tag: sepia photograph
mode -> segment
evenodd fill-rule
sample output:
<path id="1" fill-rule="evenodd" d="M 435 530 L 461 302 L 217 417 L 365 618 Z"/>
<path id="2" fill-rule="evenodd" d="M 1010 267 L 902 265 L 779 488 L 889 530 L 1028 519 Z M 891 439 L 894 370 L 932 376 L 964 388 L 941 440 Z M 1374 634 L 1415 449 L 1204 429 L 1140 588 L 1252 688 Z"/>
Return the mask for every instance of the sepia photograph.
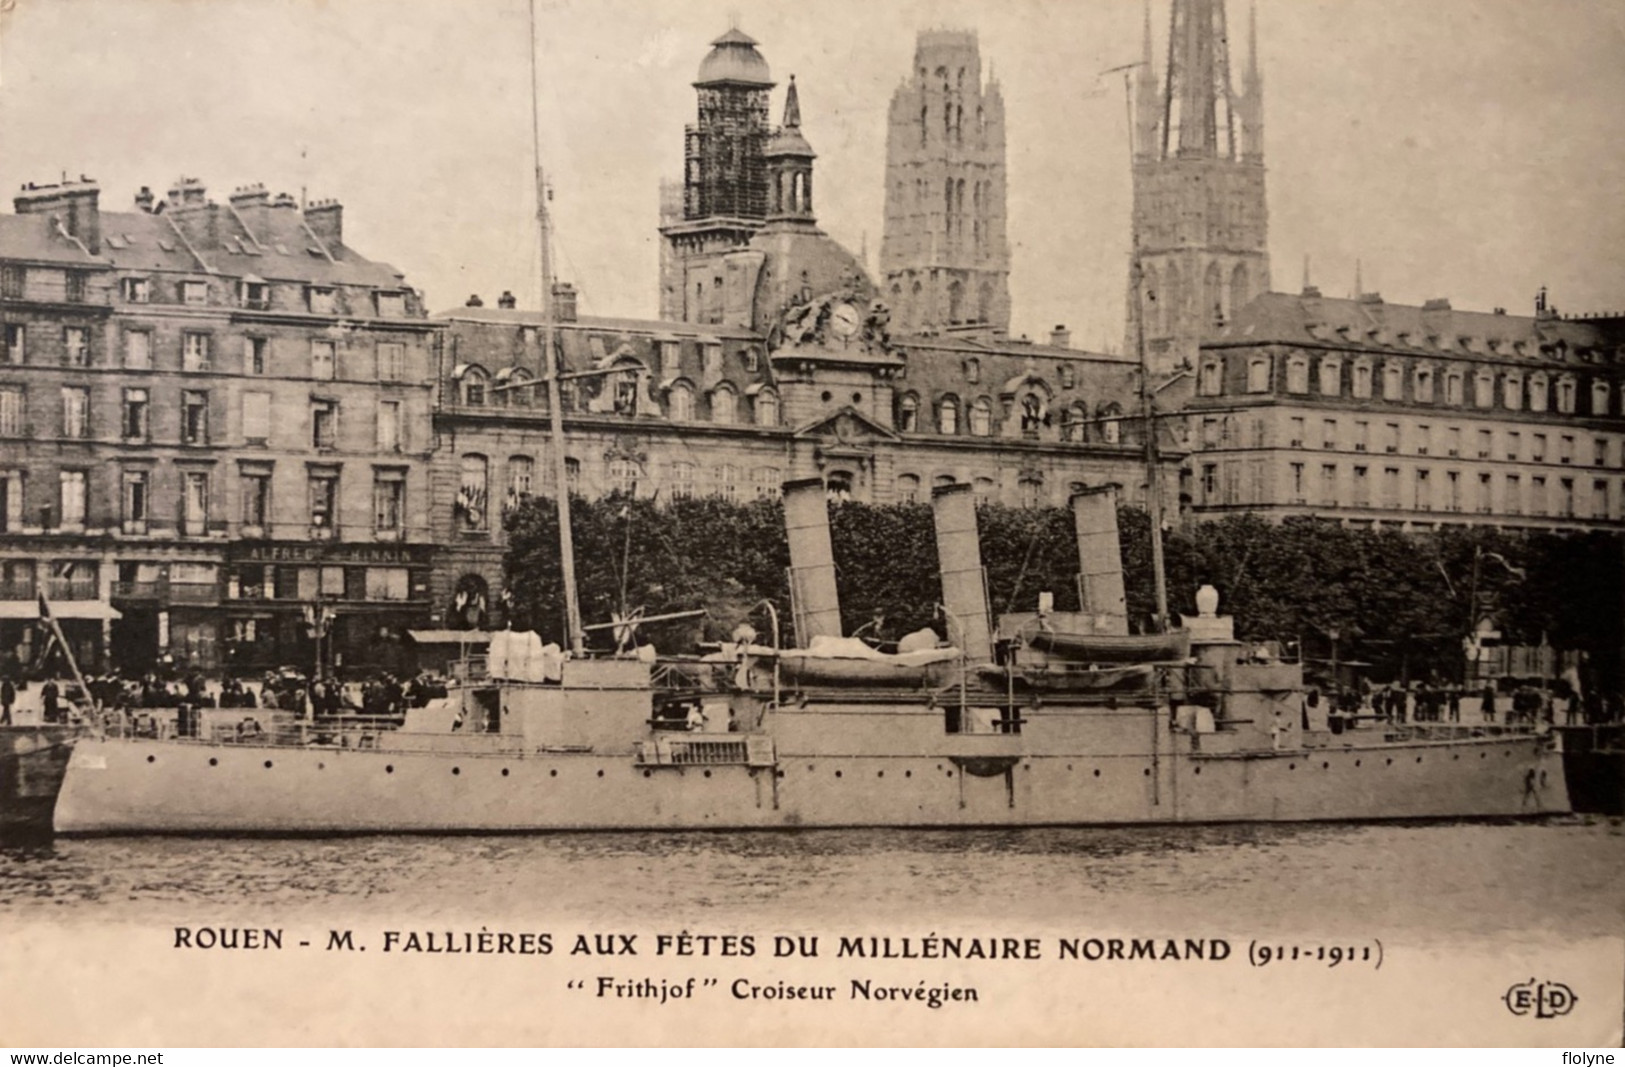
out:
<path id="1" fill-rule="evenodd" d="M 1625 1042 L 1625 128 L 1625 4 L 1617 0 L 594 0 L 0 0 L 0 455 L 0 1044 L 9 1048 L 695 1046 L 1618 1047 Z"/>

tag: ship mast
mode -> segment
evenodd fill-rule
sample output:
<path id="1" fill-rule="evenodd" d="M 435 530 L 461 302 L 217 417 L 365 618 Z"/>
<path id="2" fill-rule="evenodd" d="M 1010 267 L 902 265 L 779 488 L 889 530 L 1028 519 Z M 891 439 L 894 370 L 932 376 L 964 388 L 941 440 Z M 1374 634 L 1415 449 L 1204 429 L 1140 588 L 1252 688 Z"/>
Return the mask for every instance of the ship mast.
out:
<path id="1" fill-rule="evenodd" d="M 536 208 L 540 247 L 540 277 L 544 367 L 542 377 L 547 392 L 559 533 L 560 562 L 565 599 L 565 632 L 570 651 L 577 656 L 585 653 L 584 638 L 575 576 L 573 539 L 567 468 L 562 420 L 561 372 L 555 351 L 555 324 L 552 287 L 551 224 L 548 206 L 549 194 L 541 160 L 539 107 L 536 58 L 537 48 L 535 0 L 529 0 L 530 71 L 533 127 L 533 152 L 536 192 Z"/>

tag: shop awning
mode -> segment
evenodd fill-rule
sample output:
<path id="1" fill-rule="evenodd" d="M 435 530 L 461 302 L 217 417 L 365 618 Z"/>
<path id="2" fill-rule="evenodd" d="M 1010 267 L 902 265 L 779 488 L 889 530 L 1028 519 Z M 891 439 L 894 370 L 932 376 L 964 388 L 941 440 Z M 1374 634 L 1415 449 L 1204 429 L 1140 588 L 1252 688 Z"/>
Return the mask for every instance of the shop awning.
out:
<path id="1" fill-rule="evenodd" d="M 418 644 L 487 644 L 490 640 L 490 634 L 484 631 L 472 630 L 429 629 L 425 630 L 408 630 L 407 635 Z"/>
<path id="2" fill-rule="evenodd" d="M 116 620 L 122 618 L 122 614 L 108 603 L 99 601 L 51 601 L 50 614 L 59 619 L 92 620 Z M 0 619 L 40 619 L 38 600 L 19 600 L 15 601 L 0 601 Z"/>

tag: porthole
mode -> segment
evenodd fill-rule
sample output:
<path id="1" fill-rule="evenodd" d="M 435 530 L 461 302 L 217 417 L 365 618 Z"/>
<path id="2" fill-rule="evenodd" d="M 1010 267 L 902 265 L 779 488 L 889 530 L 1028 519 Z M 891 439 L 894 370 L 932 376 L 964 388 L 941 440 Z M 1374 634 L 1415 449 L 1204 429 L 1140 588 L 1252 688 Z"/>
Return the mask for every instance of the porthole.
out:
<path id="1" fill-rule="evenodd" d="M 500 774 L 504 777 L 508 777 L 510 774 L 510 770 L 507 768 L 502 768 Z"/>
<path id="2" fill-rule="evenodd" d="M 317 767 L 318 770 L 325 770 L 325 762 L 318 762 Z"/>
<path id="3" fill-rule="evenodd" d="M 552 769 L 548 772 L 550 777 L 555 778 L 559 775 L 557 769 Z"/>
<path id="4" fill-rule="evenodd" d="M 1393 760 L 1391 757 L 1386 759 L 1386 765 L 1392 766 Z"/>
<path id="5" fill-rule="evenodd" d="M 833 775 L 837 778 L 843 777 L 843 772 L 840 770 L 836 770 Z"/>
<path id="6" fill-rule="evenodd" d="M 146 757 L 146 761 L 150 764 L 155 762 L 155 755 L 150 754 Z"/>
<path id="7" fill-rule="evenodd" d="M 599 769 L 595 775 L 599 778 L 603 778 L 605 773 L 602 769 Z"/>
<path id="8" fill-rule="evenodd" d="M 394 773 L 394 768 L 392 764 L 390 765 L 386 765 L 385 769 L 386 773 L 390 774 Z"/>
<path id="9" fill-rule="evenodd" d="M 455 776 L 460 776 L 460 768 L 453 766 L 451 773 Z"/>
<path id="10" fill-rule="evenodd" d="M 1288 767 L 1289 771 L 1291 770 L 1295 770 L 1295 763 L 1289 763 Z"/>
<path id="11" fill-rule="evenodd" d="M 652 772 L 647 769 L 642 772 L 644 778 L 651 778 Z"/>
<path id="12" fill-rule="evenodd" d="M 884 778 L 884 770 L 878 770 L 877 773 L 877 778 Z"/>
<path id="13" fill-rule="evenodd" d="M 703 772 L 703 777 L 708 779 L 712 777 L 712 772 L 708 769 Z M 602 772 L 600 772 L 600 776 L 602 776 Z"/>
<path id="14" fill-rule="evenodd" d="M 905 770 L 905 778 L 912 778 L 912 770 Z"/>
<path id="15" fill-rule="evenodd" d="M 1101 772 L 1097 767 L 1093 772 L 1093 776 L 1097 778 L 1101 777 Z"/>
<path id="16" fill-rule="evenodd" d="M 1144 776 L 1150 776 L 1151 772 L 1150 768 L 1146 768 L 1142 771 Z"/>
<path id="17" fill-rule="evenodd" d="M 267 760 L 263 762 L 266 769 L 271 769 L 273 766 L 273 761 Z"/>
<path id="18" fill-rule="evenodd" d="M 1460 756 L 1459 752 L 1458 754 L 1453 754 L 1453 760 L 1459 760 Z"/>
<path id="19" fill-rule="evenodd" d="M 1194 769 L 1194 775 L 1200 775 L 1202 770 L 1201 766 Z"/>
<path id="20" fill-rule="evenodd" d="M 1323 762 L 1322 766 L 1324 770 L 1325 769 L 1329 769 L 1329 762 Z"/>
<path id="21" fill-rule="evenodd" d="M 1354 765 L 1359 768 L 1362 764 L 1362 761 L 1357 758 Z"/>
<path id="22" fill-rule="evenodd" d="M 218 759 L 213 757 L 209 758 L 209 764 L 211 767 L 218 766 Z M 150 762 L 153 758 L 149 756 L 148 758 Z"/>
<path id="23" fill-rule="evenodd" d="M 1420 765 L 1423 761 L 1423 757 L 1417 756 L 1415 762 Z"/>

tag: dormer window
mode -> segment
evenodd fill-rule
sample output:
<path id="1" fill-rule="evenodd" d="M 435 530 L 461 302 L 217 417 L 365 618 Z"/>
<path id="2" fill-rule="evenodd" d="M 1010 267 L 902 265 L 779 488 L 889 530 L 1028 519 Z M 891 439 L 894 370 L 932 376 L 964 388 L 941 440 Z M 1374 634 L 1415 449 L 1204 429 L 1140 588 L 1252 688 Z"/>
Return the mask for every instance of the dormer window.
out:
<path id="1" fill-rule="evenodd" d="M 1403 369 L 1401 363 L 1395 360 L 1389 360 L 1384 363 L 1383 372 L 1383 399 L 1396 402 L 1403 400 Z"/>
<path id="2" fill-rule="evenodd" d="M 250 281 L 246 280 L 240 283 L 240 298 L 243 306 L 250 309 L 263 310 L 268 308 L 270 303 L 269 283 L 261 281 Z"/>
<path id="3" fill-rule="evenodd" d="M 1508 372 L 1503 379 L 1503 400 L 1506 410 L 1521 410 L 1523 406 L 1523 379 L 1521 373 L 1515 372 Z"/>
<path id="4" fill-rule="evenodd" d="M 1529 410 L 1536 412 L 1543 412 L 1548 409 L 1549 397 L 1549 382 L 1547 376 L 1543 373 L 1536 373 L 1529 376 Z"/>
<path id="5" fill-rule="evenodd" d="M 1337 396 L 1341 394 L 1341 360 L 1335 357 L 1327 357 L 1320 360 L 1319 371 L 1320 394 L 1326 396 Z"/>
<path id="6" fill-rule="evenodd" d="M 405 317 L 406 313 L 405 293 L 399 292 L 388 292 L 380 291 L 375 294 L 377 313 L 379 317 L 390 318 L 398 318 Z"/>
<path id="7" fill-rule="evenodd" d="M 1294 394 L 1307 394 L 1309 390 L 1309 365 L 1307 357 L 1300 355 L 1294 355 L 1288 358 L 1287 369 L 1287 392 Z"/>
<path id="8" fill-rule="evenodd" d="M 199 306 L 208 304 L 208 290 L 207 283 L 203 281 L 189 281 L 181 282 L 181 290 L 182 302 L 187 305 Z"/>
<path id="9" fill-rule="evenodd" d="M 1362 359 L 1354 364 L 1352 371 L 1352 392 L 1354 397 L 1365 399 L 1372 397 L 1372 382 L 1373 372 L 1370 362 Z"/>
<path id="10" fill-rule="evenodd" d="M 1221 394 L 1222 388 L 1222 364 L 1215 359 L 1202 364 L 1199 374 L 1198 393 L 1202 396 L 1217 396 Z"/>
<path id="11" fill-rule="evenodd" d="M 310 313 L 330 315 L 335 313 L 336 303 L 336 291 L 331 287 L 311 286 L 306 289 L 307 307 Z"/>
<path id="12" fill-rule="evenodd" d="M 1419 403 L 1432 403 L 1434 398 L 1434 371 L 1428 366 L 1419 366 L 1415 372 L 1414 382 L 1415 400 Z"/>
<path id="13" fill-rule="evenodd" d="M 121 288 L 123 299 L 129 303 L 147 303 L 150 299 L 150 284 L 147 278 L 124 278 L 121 282 Z"/>
<path id="14" fill-rule="evenodd" d="M 1565 375 L 1558 380 L 1556 388 L 1556 397 L 1557 409 L 1560 413 L 1573 414 L 1576 408 L 1577 384 L 1575 378 L 1569 375 Z"/>

